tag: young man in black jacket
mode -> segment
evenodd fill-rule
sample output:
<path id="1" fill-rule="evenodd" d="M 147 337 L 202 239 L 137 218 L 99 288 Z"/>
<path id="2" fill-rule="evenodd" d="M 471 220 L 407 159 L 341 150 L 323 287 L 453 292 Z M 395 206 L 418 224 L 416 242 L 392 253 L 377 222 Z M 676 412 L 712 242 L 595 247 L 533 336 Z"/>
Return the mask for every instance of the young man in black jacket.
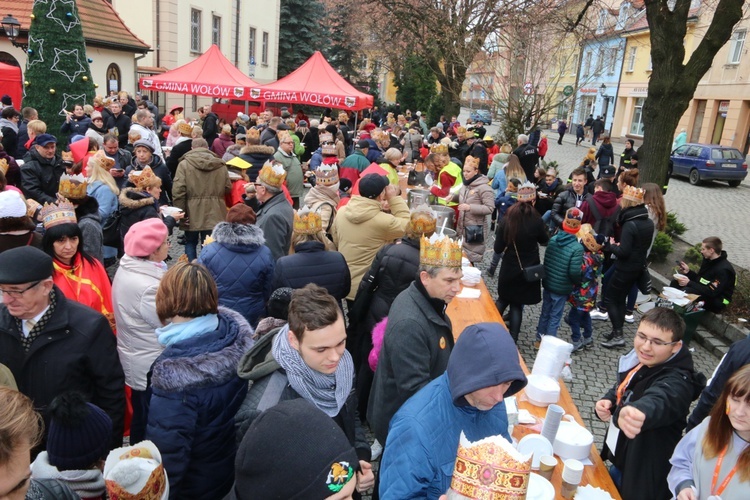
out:
<path id="1" fill-rule="evenodd" d="M 734 291 L 736 279 L 736 272 L 727 259 L 727 252 L 722 250 L 723 245 L 721 240 L 717 237 L 708 237 L 701 243 L 701 253 L 704 259 L 698 272 L 691 271 L 685 262 L 680 262 L 679 266 L 682 276 L 672 281 L 670 286 L 678 287 L 686 292 L 699 295 L 699 301 L 704 301 L 704 308 L 710 312 L 719 313 L 730 303 Z"/>

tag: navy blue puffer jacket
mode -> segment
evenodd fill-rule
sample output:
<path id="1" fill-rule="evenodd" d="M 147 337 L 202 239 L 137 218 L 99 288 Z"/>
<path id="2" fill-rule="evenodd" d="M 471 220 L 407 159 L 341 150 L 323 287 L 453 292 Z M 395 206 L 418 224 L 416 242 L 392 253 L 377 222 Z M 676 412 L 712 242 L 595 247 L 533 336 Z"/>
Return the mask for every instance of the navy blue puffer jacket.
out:
<path id="1" fill-rule="evenodd" d="M 222 222 L 216 225 L 212 234 L 215 241 L 202 249 L 198 261 L 207 267 L 217 284 L 219 295 L 219 304 L 240 313 L 254 327 L 260 318 L 265 315 L 265 305 L 272 291 L 271 286 L 274 269 L 274 260 L 269 249 L 264 245 L 265 241 L 262 229 L 253 225 Z"/>
<path id="2" fill-rule="evenodd" d="M 349 294 L 351 283 L 350 272 L 343 254 L 336 251 L 326 251 L 324 244 L 317 241 L 307 241 L 294 246 L 294 254 L 282 257 L 276 262 L 272 289 L 275 290 L 282 287 L 289 287 L 295 289 L 299 289 L 310 283 L 314 283 L 324 288 L 337 300 L 343 299 Z"/>
<path id="3" fill-rule="evenodd" d="M 218 328 L 214 331 L 176 342 L 165 349 L 152 365 L 151 382 L 153 393 L 151 397 L 146 435 L 160 450 L 170 483 L 170 499 L 222 499 L 229 491 L 234 481 L 234 464 L 236 452 L 235 431 L 235 415 L 247 393 L 247 382 L 237 376 L 237 365 L 242 357 L 252 346 L 252 329 L 241 315 L 220 306 Z"/>

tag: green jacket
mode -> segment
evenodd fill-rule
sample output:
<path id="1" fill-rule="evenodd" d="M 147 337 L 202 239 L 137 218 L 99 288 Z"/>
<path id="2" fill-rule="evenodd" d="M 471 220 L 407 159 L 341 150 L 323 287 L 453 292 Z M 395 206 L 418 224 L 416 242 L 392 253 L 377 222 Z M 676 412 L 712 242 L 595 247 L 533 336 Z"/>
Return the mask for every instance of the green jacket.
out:
<path id="1" fill-rule="evenodd" d="M 575 236 L 564 231 L 560 231 L 550 239 L 544 257 L 545 276 L 543 280 L 543 287 L 551 293 L 568 296 L 582 280 L 582 262 L 584 249 Z"/>
<path id="2" fill-rule="evenodd" d="M 303 196 L 304 190 L 304 176 L 301 167 L 300 159 L 295 155 L 288 155 L 279 148 L 274 155 L 274 159 L 282 164 L 284 169 L 287 173 L 286 180 L 287 187 L 291 197 L 294 198 L 299 198 Z"/>

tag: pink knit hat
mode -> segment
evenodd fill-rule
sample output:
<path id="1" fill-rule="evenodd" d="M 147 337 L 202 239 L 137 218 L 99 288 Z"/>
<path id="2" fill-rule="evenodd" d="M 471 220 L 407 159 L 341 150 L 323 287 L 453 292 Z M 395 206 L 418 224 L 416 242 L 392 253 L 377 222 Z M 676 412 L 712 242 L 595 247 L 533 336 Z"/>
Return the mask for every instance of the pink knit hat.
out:
<path id="1" fill-rule="evenodd" d="M 168 230 L 165 224 L 158 218 L 149 218 L 132 225 L 125 236 L 124 241 L 124 251 L 126 255 L 133 257 L 147 257 L 156 251 L 168 237 Z"/>

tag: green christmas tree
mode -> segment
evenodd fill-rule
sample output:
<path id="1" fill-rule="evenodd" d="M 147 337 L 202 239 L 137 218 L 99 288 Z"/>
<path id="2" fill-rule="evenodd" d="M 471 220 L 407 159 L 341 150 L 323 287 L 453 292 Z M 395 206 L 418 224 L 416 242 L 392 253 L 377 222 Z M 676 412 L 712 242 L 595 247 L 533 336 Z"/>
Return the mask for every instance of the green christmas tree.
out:
<path id="1" fill-rule="evenodd" d="M 38 110 L 39 117 L 47 124 L 47 131 L 57 136 L 61 145 L 67 142 L 67 137 L 61 137 L 60 128 L 65 119 L 66 110 L 72 111 L 74 105 L 91 103 L 95 95 L 95 87 L 86 54 L 86 49 L 80 17 L 75 0 L 34 0 L 34 4 L 29 33 L 29 41 L 24 86 L 24 106 L 31 106 Z"/>
<path id="2" fill-rule="evenodd" d="M 281 0 L 280 7 L 278 65 L 278 77 L 282 78 L 298 68 L 317 50 L 321 49 L 328 35 L 327 27 L 322 23 L 325 13 L 325 9 L 319 0 Z"/>

